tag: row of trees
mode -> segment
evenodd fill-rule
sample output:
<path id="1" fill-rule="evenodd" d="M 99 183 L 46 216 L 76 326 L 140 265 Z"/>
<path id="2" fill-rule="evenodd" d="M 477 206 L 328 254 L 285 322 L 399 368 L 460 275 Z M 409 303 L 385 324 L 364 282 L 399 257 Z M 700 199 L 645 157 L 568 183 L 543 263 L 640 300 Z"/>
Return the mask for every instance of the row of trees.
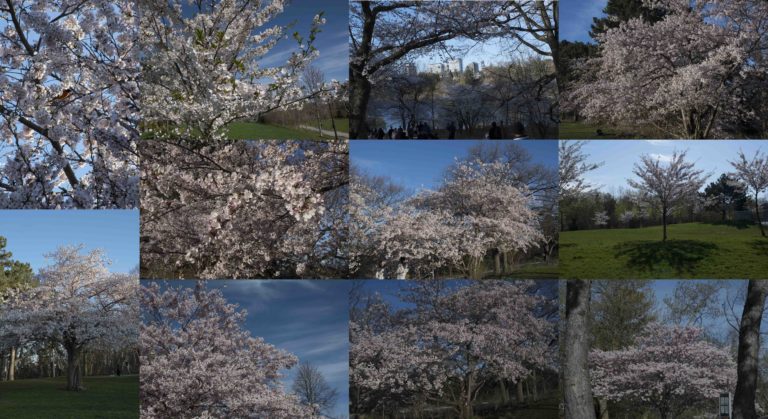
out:
<path id="1" fill-rule="evenodd" d="M 395 2 L 388 1 L 363 1 L 350 3 L 350 26 L 351 40 L 350 63 L 350 106 L 351 138 L 357 138 L 369 132 L 369 107 L 373 90 L 391 74 L 394 67 L 408 57 L 443 49 L 450 49 L 445 42 L 455 39 L 470 39 L 478 41 L 490 39 L 503 39 L 510 44 L 510 50 L 524 49 L 543 57 L 552 57 L 557 67 L 558 35 L 558 9 L 554 1 L 477 2 L 463 1 Z"/>
<path id="2" fill-rule="evenodd" d="M 429 73 L 409 74 L 397 71 L 386 77 L 386 82 L 376 87 L 376 95 L 369 105 L 369 119 L 377 119 L 376 114 L 384 116 L 386 120 L 399 121 L 393 125 L 405 129 L 411 121 L 427 123 L 433 130 L 444 129 L 453 122 L 460 137 L 477 138 L 478 128 L 488 127 L 493 122 L 509 127 L 517 123 L 523 124 L 529 136 L 543 138 L 556 138 L 557 112 L 555 108 L 556 96 L 555 76 L 551 60 L 532 58 L 503 65 L 487 66 L 479 74 L 469 69 L 457 77 L 443 76 Z"/>
<path id="3" fill-rule="evenodd" d="M 401 289 L 398 304 L 389 303 L 380 295 L 357 288 L 351 293 L 350 314 L 350 383 L 351 413 L 388 417 L 435 413 L 443 416 L 447 407 L 452 417 L 469 418 L 476 417 L 478 401 L 492 399 L 495 394 L 502 394 L 494 415 L 500 418 L 509 408 L 510 390 L 516 386 L 519 399 L 524 399 L 523 387 L 528 380 L 533 394 L 551 392 L 556 389 L 557 312 L 556 291 L 529 281 L 477 281 L 452 283 L 441 281 L 413 281 Z"/>
<path id="4" fill-rule="evenodd" d="M 12 260 L 6 251 L 3 255 L 3 274 L 0 291 L 0 352 L 10 355 L 5 368 L 9 381 L 20 376 L 15 372 L 20 365 L 23 378 L 55 376 L 65 369 L 67 378 L 67 390 L 77 391 L 82 389 L 82 375 L 90 374 L 138 373 L 136 342 L 138 338 L 138 302 L 137 297 L 138 279 L 136 274 L 119 274 L 108 271 L 108 262 L 99 250 L 85 254 L 79 246 L 63 246 L 47 256 L 53 262 L 34 276 L 28 265 Z"/>
<path id="5" fill-rule="evenodd" d="M 562 100 L 564 110 L 593 122 L 644 130 L 657 138 L 717 138 L 740 137 L 764 138 L 768 132 L 767 82 L 764 76 L 768 68 L 765 52 L 768 48 L 768 4 L 761 0 L 711 0 L 692 2 L 685 0 L 644 1 L 640 0 L 610 0 L 604 9 L 605 17 L 595 19 L 591 34 L 598 46 L 567 42 L 563 44 L 563 62 L 560 69 Z"/>
<path id="6" fill-rule="evenodd" d="M 423 191 L 409 197 L 402 188 L 386 179 L 353 172 L 350 200 L 350 274 L 356 277 L 397 278 L 432 278 L 458 275 L 474 278 L 489 276 L 488 264 L 492 265 L 490 276 L 510 274 L 515 264 L 522 261 L 547 260 L 555 254 L 557 241 L 556 206 L 557 179 L 554 170 L 532 162 L 529 154 L 517 144 L 509 143 L 502 145 L 477 145 L 464 157 L 446 170 L 445 181 L 433 191 Z"/>
<path id="7" fill-rule="evenodd" d="M 146 278 L 188 277 L 199 278 L 310 277 L 314 278 L 347 277 L 348 263 L 344 242 L 347 235 L 346 220 L 348 193 L 348 150 L 345 143 L 312 141 L 233 141 L 205 147 L 197 142 L 142 141 L 141 153 L 143 158 L 141 240 L 142 276 Z"/>
<path id="8" fill-rule="evenodd" d="M 561 214 L 561 226 L 563 230 L 586 225 L 599 227 L 620 224 L 630 225 L 634 222 L 645 224 L 660 219 L 663 230 L 663 240 L 667 240 L 667 226 L 671 214 L 679 211 L 692 220 L 705 209 L 718 209 L 724 221 L 728 212 L 744 208 L 749 200 L 754 210 L 755 220 L 764 238 L 766 233 L 761 214 L 761 194 L 768 190 L 768 156 L 758 149 L 752 157 L 739 150 L 738 158 L 730 162 L 734 172 L 722 174 L 718 180 L 708 185 L 703 193 L 699 192 L 711 175 L 695 167 L 694 163 L 686 160 L 687 151 L 675 151 L 667 163 L 657 156 L 642 155 L 639 162 L 634 165 L 633 173 L 638 179 L 629 179 L 627 184 L 635 190 L 619 198 L 593 191 L 590 185 L 586 185 L 580 177 L 588 170 L 594 170 L 600 164 L 586 163 L 587 156 L 580 152 L 584 142 L 562 142 L 560 147 L 561 165 L 561 182 L 565 182 L 561 196 L 563 210 Z M 581 171 L 568 172 L 568 165 L 580 164 Z M 616 213 L 617 204 L 624 205 L 623 212 Z M 594 212 L 584 213 L 584 208 L 596 208 Z M 578 180 L 573 180 L 573 175 L 579 176 Z M 584 217 L 592 217 L 585 222 Z"/>

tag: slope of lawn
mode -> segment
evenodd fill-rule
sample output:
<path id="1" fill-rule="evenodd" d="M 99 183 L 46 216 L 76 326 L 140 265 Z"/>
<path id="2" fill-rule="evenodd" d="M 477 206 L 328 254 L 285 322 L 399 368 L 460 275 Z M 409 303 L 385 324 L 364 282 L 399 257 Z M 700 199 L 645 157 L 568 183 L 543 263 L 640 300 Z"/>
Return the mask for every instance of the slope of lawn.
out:
<path id="1" fill-rule="evenodd" d="M 595 139 L 606 138 L 610 139 L 621 138 L 640 138 L 635 134 L 627 132 L 623 132 L 620 128 L 595 125 L 583 122 L 575 122 L 561 121 L 559 128 L 559 139 Z M 602 136 L 597 135 L 598 128 L 602 130 L 603 134 Z"/>
<path id="2" fill-rule="evenodd" d="M 335 118 L 333 119 L 337 131 L 347 133 L 349 132 L 349 119 L 345 118 Z M 323 119 L 320 124 L 322 129 L 326 130 L 331 131 L 333 130 L 333 126 L 330 119 Z M 314 122 L 313 124 L 306 124 L 308 125 L 315 126 Z"/>
<path id="3" fill-rule="evenodd" d="M 228 138 L 240 140 L 265 139 L 318 139 L 318 133 L 304 130 L 252 122 L 233 122 L 227 126 L 228 131 Z"/>
<path id="4" fill-rule="evenodd" d="M 62 419 L 126 419 L 139 417 L 139 380 L 138 375 L 117 377 L 85 377 L 83 381 L 84 391 L 76 392 L 64 391 L 66 381 L 64 377 L 40 379 L 25 379 L 8 382 L 0 382 L 0 417 L 6 418 L 25 419 L 55 418 Z"/>
<path id="5" fill-rule="evenodd" d="M 632 229 L 593 230 L 561 232 L 560 237 L 560 278 L 607 279 L 661 279 L 665 278 L 732 279 L 763 279 L 768 277 L 768 239 L 761 237 L 757 226 L 737 226 L 694 223 L 672 225 L 668 226 L 668 242 L 662 242 L 662 226 Z"/>

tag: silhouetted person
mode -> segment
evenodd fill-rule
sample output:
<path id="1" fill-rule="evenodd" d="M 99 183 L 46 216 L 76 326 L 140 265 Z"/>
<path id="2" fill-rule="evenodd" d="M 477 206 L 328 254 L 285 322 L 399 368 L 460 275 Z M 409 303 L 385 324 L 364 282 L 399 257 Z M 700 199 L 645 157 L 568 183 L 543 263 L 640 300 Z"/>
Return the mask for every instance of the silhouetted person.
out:
<path id="1" fill-rule="evenodd" d="M 502 139 L 502 135 L 501 128 L 497 125 L 495 121 L 491 123 L 491 127 L 488 133 L 488 138 L 491 139 Z"/>
<path id="2" fill-rule="evenodd" d="M 395 135 L 395 139 L 404 139 L 406 138 L 406 134 L 402 127 L 399 127 L 396 132 Z"/>
<path id="3" fill-rule="evenodd" d="M 385 134 L 382 128 L 378 128 L 378 129 L 376 132 L 376 138 L 379 139 L 384 139 L 384 136 Z"/>
<path id="4" fill-rule="evenodd" d="M 119 365 L 118 365 L 116 369 L 116 374 L 118 377 L 121 376 L 121 369 Z"/>
<path id="5" fill-rule="evenodd" d="M 448 132 L 448 139 L 455 139 L 456 129 L 456 127 L 453 121 L 452 121 L 448 124 L 447 128 Z"/>

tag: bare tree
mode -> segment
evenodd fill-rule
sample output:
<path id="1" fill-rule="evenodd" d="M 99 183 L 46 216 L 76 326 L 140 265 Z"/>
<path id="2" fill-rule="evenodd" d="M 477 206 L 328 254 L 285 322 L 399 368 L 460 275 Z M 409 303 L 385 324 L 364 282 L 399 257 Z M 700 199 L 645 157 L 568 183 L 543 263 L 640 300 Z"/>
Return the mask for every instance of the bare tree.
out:
<path id="1" fill-rule="evenodd" d="M 637 189 L 647 200 L 662 206 L 663 241 L 667 241 L 667 230 L 668 216 L 671 210 L 690 199 L 704 184 L 708 176 L 701 170 L 695 169 L 694 163 L 685 161 L 687 151 L 675 151 L 667 164 L 663 163 L 661 158 L 649 155 L 641 155 L 641 163 L 635 165 L 633 172 L 640 180 L 627 180 L 630 186 Z"/>
<path id="2" fill-rule="evenodd" d="M 317 120 L 318 136 L 322 137 L 322 132 L 320 106 L 320 101 L 317 93 L 321 91 L 325 76 L 321 70 L 315 66 L 309 64 L 302 73 L 302 83 L 304 88 L 307 92 L 307 95 L 311 95 L 311 102 Z"/>
<path id="3" fill-rule="evenodd" d="M 759 208 L 760 207 L 758 197 L 762 191 L 768 190 L 768 155 L 761 153 L 758 149 L 752 159 L 748 161 L 743 151 L 739 151 L 739 160 L 734 162 L 730 162 L 736 171 L 736 175 L 751 188 L 754 193 L 754 198 L 757 223 L 763 237 L 766 237 L 766 232 L 761 220 Z"/>
<path id="4" fill-rule="evenodd" d="M 314 409 L 316 415 L 326 414 L 331 410 L 338 397 L 338 393 L 336 389 L 330 386 L 318 368 L 306 361 L 299 366 L 296 378 L 294 380 L 292 387 L 293 392 L 298 396 L 302 404 L 306 405 Z"/>
<path id="5" fill-rule="evenodd" d="M 765 302 L 768 291 L 768 280 L 750 280 L 739 330 L 739 340 L 736 390 L 734 396 L 733 419 L 753 419 L 757 417 L 755 402 L 758 378 L 758 364 L 760 353 L 760 329 Z"/>

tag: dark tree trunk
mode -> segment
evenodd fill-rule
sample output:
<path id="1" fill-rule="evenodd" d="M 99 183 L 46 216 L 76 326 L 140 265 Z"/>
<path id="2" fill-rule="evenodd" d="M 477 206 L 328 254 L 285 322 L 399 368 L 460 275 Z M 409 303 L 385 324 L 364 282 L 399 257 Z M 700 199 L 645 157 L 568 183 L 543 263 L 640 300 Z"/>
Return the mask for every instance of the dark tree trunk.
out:
<path id="1" fill-rule="evenodd" d="M 355 76 L 356 71 L 352 70 L 350 73 L 351 78 L 350 83 L 350 105 L 351 109 L 350 116 L 350 138 L 367 138 L 368 128 L 366 120 L 368 103 L 370 99 L 371 89 L 371 83 L 361 75 Z"/>
<path id="2" fill-rule="evenodd" d="M 762 236 L 766 238 L 766 233 L 761 219 L 760 214 L 758 195 L 756 191 L 755 196 L 755 206 L 757 222 L 758 225 Z"/>
<path id="3" fill-rule="evenodd" d="M 749 280 L 748 289 L 740 324 L 739 335 L 738 357 L 736 390 L 734 395 L 733 414 L 733 419 L 757 419 L 755 404 L 758 376 L 758 367 L 760 347 L 760 333 L 761 323 L 768 287 L 768 280 Z"/>
<path id="4" fill-rule="evenodd" d="M 67 385 L 66 389 L 69 391 L 78 391 L 82 390 L 81 381 L 81 348 L 75 344 L 64 345 L 67 352 L 67 359 L 68 363 L 67 368 Z"/>
<path id="5" fill-rule="evenodd" d="M 663 241 L 667 241 L 667 208 L 666 206 L 662 206 L 662 212 L 663 232 Z"/>
<path id="6" fill-rule="evenodd" d="M 564 386 L 565 418 L 596 419 L 588 367 L 588 354 L 589 350 L 588 331 L 588 317 L 591 294 L 591 280 L 568 280 L 566 286 L 566 309 L 565 352 Z"/>

